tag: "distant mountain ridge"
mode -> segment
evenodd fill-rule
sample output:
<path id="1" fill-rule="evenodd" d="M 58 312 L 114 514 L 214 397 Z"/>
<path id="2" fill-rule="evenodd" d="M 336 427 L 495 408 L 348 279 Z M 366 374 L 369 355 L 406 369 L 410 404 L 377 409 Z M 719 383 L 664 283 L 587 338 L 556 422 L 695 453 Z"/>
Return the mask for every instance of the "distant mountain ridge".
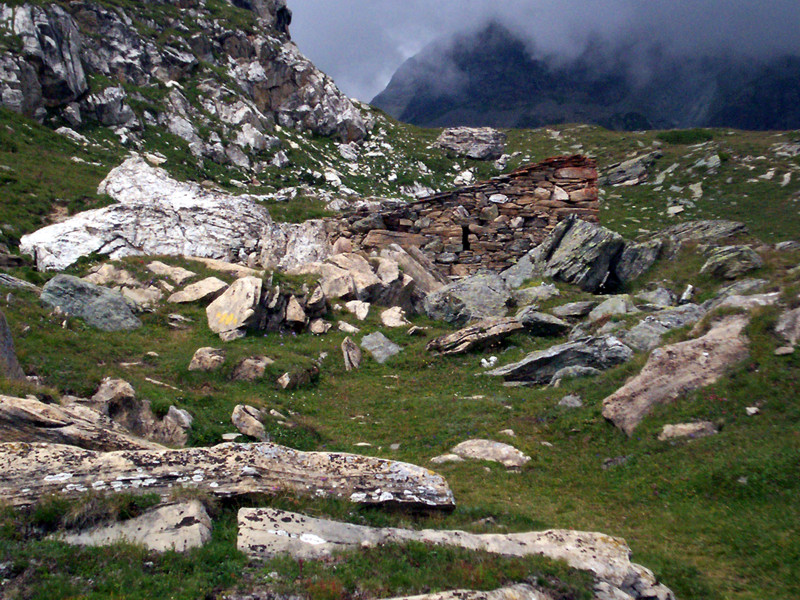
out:
<path id="1" fill-rule="evenodd" d="M 436 42 L 403 64 L 383 91 L 371 103 L 402 121 L 421 126 L 449 126 L 462 125 L 524 128 L 569 122 L 591 123 L 618 130 L 720 126 L 756 130 L 800 128 L 800 56 L 782 56 L 764 62 L 708 56 L 674 57 L 655 45 L 633 43 L 612 48 L 591 41 L 580 55 L 569 61 L 559 57 L 532 57 L 524 41 L 496 21 L 479 30 Z"/>

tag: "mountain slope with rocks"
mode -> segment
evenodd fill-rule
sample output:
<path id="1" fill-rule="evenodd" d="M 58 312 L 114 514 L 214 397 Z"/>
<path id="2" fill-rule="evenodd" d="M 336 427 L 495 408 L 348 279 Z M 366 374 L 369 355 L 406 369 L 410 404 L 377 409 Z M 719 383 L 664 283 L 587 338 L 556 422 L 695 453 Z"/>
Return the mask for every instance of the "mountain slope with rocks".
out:
<path id="1" fill-rule="evenodd" d="M 537 54 L 526 41 L 496 21 L 476 30 L 435 42 L 401 65 L 386 88 L 371 102 L 399 120 L 424 127 L 482 126 L 526 128 L 559 123 L 590 123 L 617 130 L 659 129 L 701 127 L 730 127 L 753 130 L 792 129 L 800 127 L 800 114 L 797 109 L 799 56 L 783 56 L 772 59 L 749 59 L 732 56 L 676 56 L 649 41 L 637 40 L 615 45 L 591 40 L 575 58 Z"/>
<path id="2" fill-rule="evenodd" d="M 796 596 L 798 437 L 800 306 L 800 133 L 715 129 L 618 133 L 587 125 L 502 130 L 419 130 L 344 96 L 290 41 L 291 12 L 281 0 L 167 0 L 145 3 L 107 2 L 6 2 L 0 10 L 0 182 L 0 346 L 0 596 L 11 598 L 310 598 L 740 599 Z"/>

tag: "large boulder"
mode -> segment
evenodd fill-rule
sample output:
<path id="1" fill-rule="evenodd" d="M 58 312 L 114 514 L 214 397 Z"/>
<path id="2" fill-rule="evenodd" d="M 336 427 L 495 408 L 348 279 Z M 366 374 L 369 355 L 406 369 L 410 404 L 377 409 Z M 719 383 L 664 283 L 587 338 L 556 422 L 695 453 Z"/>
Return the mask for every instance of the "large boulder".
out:
<path id="1" fill-rule="evenodd" d="M 479 128 L 457 127 L 444 130 L 437 139 L 433 146 L 459 156 L 479 160 L 496 160 L 504 154 L 507 137 L 504 133 L 488 127 Z"/>
<path id="2" fill-rule="evenodd" d="M 428 295 L 423 302 L 425 312 L 429 318 L 443 321 L 456 325 L 463 325 L 471 321 L 505 316 L 512 301 L 511 292 L 502 277 L 496 273 L 482 272 L 473 276 L 451 283 Z"/>
<path id="3" fill-rule="evenodd" d="M 31 505 L 44 495 L 60 492 L 68 496 L 78 495 L 89 489 L 105 492 L 122 492 L 137 490 L 168 495 L 177 487 L 190 487 L 224 498 L 251 494 L 288 492 L 308 496 L 329 496 L 357 503 L 378 505 L 388 503 L 446 509 L 454 508 L 454 495 L 443 478 L 430 470 L 407 463 L 342 453 L 304 452 L 269 443 L 247 444 L 222 444 L 212 447 L 171 450 L 165 449 L 98 453 L 71 446 L 52 444 L 2 443 L 0 447 L 0 467 L 4 475 L 0 482 L 0 495 L 12 506 Z"/>
<path id="4" fill-rule="evenodd" d="M 474 534 L 462 531 L 382 529 L 321 519 L 271 508 L 252 509 L 243 507 L 238 514 L 238 549 L 252 557 L 265 558 L 286 554 L 298 559 L 317 559 L 327 557 L 340 550 L 369 546 L 416 542 L 439 545 L 446 545 L 510 556 L 524 556 L 539 555 L 564 561 L 574 568 L 591 572 L 597 580 L 607 586 L 621 588 L 615 598 L 657 598 L 665 600 L 674 600 L 673 593 L 659 583 L 649 570 L 630 561 L 631 551 L 624 540 L 600 533 L 559 530 L 505 534 Z"/>
<path id="5" fill-rule="evenodd" d="M 528 279 L 543 276 L 575 285 L 588 292 L 596 292 L 607 279 L 625 245 L 624 239 L 618 234 L 598 225 L 571 216 L 563 220 L 548 236 L 542 243 L 520 259 L 518 263 L 502 273 L 503 279 L 512 287 L 519 287 Z"/>
<path id="6" fill-rule="evenodd" d="M 664 239 L 659 238 L 651 240 L 626 244 L 619 257 L 614 267 L 614 273 L 618 281 L 623 284 L 627 283 L 639 277 L 649 270 L 660 256 L 664 245 Z"/>
<path id="7" fill-rule="evenodd" d="M 746 316 L 737 315 L 720 320 L 705 336 L 654 350 L 641 373 L 603 401 L 603 416 L 629 435 L 655 406 L 675 401 L 689 391 L 712 384 L 725 374 L 730 367 L 743 360 L 748 356 L 747 340 L 742 333 L 749 320 Z"/>
<path id="8" fill-rule="evenodd" d="M 262 280 L 254 277 L 245 277 L 237 280 L 220 296 L 210 304 L 206 309 L 209 328 L 216 333 L 221 333 L 254 327 L 258 321 L 263 284 Z"/>
<path id="9" fill-rule="evenodd" d="M 272 223 L 267 226 L 261 240 L 261 249 L 260 262 L 264 267 L 272 269 L 290 270 L 299 268 L 307 264 L 325 260 L 331 253 L 331 246 L 324 221 L 320 220 L 310 220 L 299 224 L 289 223 Z"/>
<path id="10" fill-rule="evenodd" d="M 134 155 L 112 171 L 100 185 L 99 193 L 108 195 L 118 202 L 110 206 L 81 213 L 65 221 L 51 225 L 23 237 L 20 244 L 21 251 L 34 257 L 39 270 L 64 269 L 82 257 L 94 253 L 107 255 L 114 259 L 132 255 L 165 255 L 194 256 L 230 260 L 249 250 L 273 222 L 266 209 L 250 196 L 234 196 L 206 189 L 198 184 L 173 180 L 163 169 L 151 166 L 142 156 Z"/>
<path id="11" fill-rule="evenodd" d="M 555 374 L 567 367 L 588 367 L 600 370 L 608 369 L 626 362 L 632 358 L 634 352 L 614 336 L 586 338 L 554 346 L 546 350 L 531 353 L 521 361 L 488 371 L 486 375 L 503 377 L 506 382 L 526 384 L 542 384 L 549 383 Z"/>
<path id="12" fill-rule="evenodd" d="M 65 314 L 81 318 L 92 326 L 105 331 L 133 330 L 141 327 L 142 323 L 133 313 L 129 305 L 121 294 L 110 289 L 95 285 L 73 276 L 61 274 L 48 281 L 39 299 L 46 305 L 60 310 Z"/>

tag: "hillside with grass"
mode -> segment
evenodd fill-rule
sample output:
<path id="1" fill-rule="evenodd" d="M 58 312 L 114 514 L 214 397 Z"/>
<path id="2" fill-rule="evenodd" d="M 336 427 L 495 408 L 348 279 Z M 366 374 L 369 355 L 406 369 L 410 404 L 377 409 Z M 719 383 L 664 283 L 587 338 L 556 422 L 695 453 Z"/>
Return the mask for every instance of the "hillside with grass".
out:
<path id="1" fill-rule="evenodd" d="M 95 18 L 128 44 L 152 40 L 148 61 L 104 75 L 102 60 L 83 59 L 86 89 L 61 101 L 0 108 L 0 219 L 2 311 L 23 376 L 0 377 L 0 455 L 5 473 L 0 502 L 0 597 L 11 598 L 394 598 L 452 590 L 492 590 L 525 584 L 527 597 L 561 599 L 649 598 L 757 600 L 800 597 L 800 405 L 800 354 L 796 349 L 800 282 L 800 132 L 719 129 L 613 132 L 596 126 L 566 125 L 503 131 L 508 138 L 501 159 L 481 162 L 435 148 L 441 130 L 412 127 L 332 90 L 321 73 L 303 81 L 290 74 L 268 102 L 242 67 L 308 72 L 287 38 L 279 2 L 152 2 L 145 7 L 117 0 L 92 3 L 6 2 L 0 10 L 0 59 L 24 72 L 23 36 L 14 33 L 9 10 L 41 5 L 83 34 L 85 47 L 102 58 L 102 42 L 86 34 Z M 250 247 L 216 262 L 189 255 L 134 252 L 112 258 L 113 247 L 86 254 L 60 271 L 45 270 L 19 248 L 26 235 L 125 203 L 118 188 L 100 184 L 133 155 L 168 188 L 229 203 L 246 202 L 275 238 L 294 240 L 296 256 L 319 243 L 317 238 L 357 207 L 404 203 L 471 181 L 488 180 L 550 156 L 587 154 L 599 167 L 600 227 L 620 234 L 628 248 L 658 240 L 662 249 L 647 270 L 607 296 L 587 291 L 544 262 L 508 288 L 493 317 L 513 326 L 511 333 L 460 353 L 435 352 L 429 344 L 462 328 L 426 311 L 421 277 L 403 301 L 402 327 L 387 326 L 378 292 L 334 295 L 327 274 L 337 255 L 314 256 L 315 269 L 279 269 Z M 121 484 L 82 489 L 55 474 L 31 479 L 28 491 L 10 491 L 13 461 L 55 434 L 88 421 L 128 442 L 204 451 L 224 443 L 231 452 L 275 444 L 316 457 L 346 455 L 419 466 L 450 489 L 455 506 L 431 507 L 412 502 L 358 502 L 349 494 L 268 485 L 224 494 L 189 475 L 166 492 Z M 241 546 L 239 509 L 276 509 L 341 524 L 408 530 L 460 531 L 501 536 L 551 530 L 602 532 L 618 550 L 653 573 L 652 587 L 618 581 L 599 567 L 579 566 L 574 553 L 519 555 L 416 540 L 373 544 L 365 538 L 323 556 L 254 553 Z M 696 341 L 732 319 L 744 322 L 739 341 L 745 350 L 712 382 L 701 382 L 652 407 L 629 435 L 613 424 L 603 404 L 656 359 Z M 132 522 L 164 504 L 199 500 L 213 524 L 205 544 L 183 551 L 157 551 L 125 541 L 102 547 L 68 545 L 63 536 L 98 526 Z M 612 338 L 630 349 L 624 362 L 517 386 L 489 372 L 571 343 Z M 92 279 L 122 297 L 140 326 L 108 332 L 42 299 L 63 275 Z M 254 306 L 260 316 L 225 342 L 212 328 L 211 295 L 191 302 L 170 302 L 173 293 L 214 277 L 221 282 L 217 295 L 247 277 L 261 282 Z M 469 439 L 504 443 L 528 458 L 517 465 L 474 459 L 438 460 Z M 368 265 L 370 282 L 392 264 L 380 251 L 348 248 L 338 254 Z M 716 238 L 679 234 L 696 221 L 734 221 L 744 225 Z M 562 322 L 556 335 L 543 335 L 521 325 L 525 309 Z M 362 341 L 380 332 L 400 351 L 380 363 Z M 715 433 L 665 439 L 664 426 L 703 422 Z M 127 382 L 134 393 L 104 404 L 96 395 L 108 380 Z M 296 100 L 305 93 L 346 120 L 308 115 Z M 144 438 L 179 412 L 184 438 Z M 735 272 L 706 266 L 720 248 L 736 248 Z M 638 326 L 669 321 L 655 341 L 636 347 Z M 125 91 L 114 122 L 103 122 L 110 87 Z M 220 351 L 216 366 L 189 370 L 202 347 Z M 363 356 L 354 370 L 342 356 L 347 337 Z M 243 360 L 266 357 L 255 376 L 240 377 Z M 54 486 L 32 501 L 15 501 L 46 483 Z M 688 305 L 697 308 L 692 320 L 668 321 Z M 677 362 L 675 380 L 701 367 Z M 243 405 L 256 422 L 231 419 Z M 396 282 L 413 271 L 394 263 Z M 371 302 L 363 321 L 356 313 L 364 300 Z M 625 307 L 592 313 L 608 301 Z M 297 304 L 304 316 L 287 320 Z"/>

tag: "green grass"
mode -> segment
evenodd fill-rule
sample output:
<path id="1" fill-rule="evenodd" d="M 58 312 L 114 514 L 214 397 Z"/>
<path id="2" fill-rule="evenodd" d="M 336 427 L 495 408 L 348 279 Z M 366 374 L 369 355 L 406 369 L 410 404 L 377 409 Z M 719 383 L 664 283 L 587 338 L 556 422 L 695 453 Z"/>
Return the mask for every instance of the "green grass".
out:
<path id="1" fill-rule="evenodd" d="M 713 133 L 706 129 L 695 128 L 687 130 L 672 130 L 659 133 L 657 137 L 659 140 L 669 144 L 680 145 L 686 145 L 702 143 L 712 141 L 714 137 Z"/>
<path id="2" fill-rule="evenodd" d="M 326 336 L 279 334 L 256 335 L 224 345 L 229 357 L 219 373 L 190 373 L 185 369 L 196 347 L 222 345 L 205 327 L 202 306 L 174 307 L 143 315 L 142 331 L 108 334 L 92 330 L 74 318 L 63 329 L 30 295 L 15 292 L 6 311 L 25 371 L 40 374 L 52 388 L 79 395 L 92 394 L 104 376 L 123 377 L 162 412 L 173 403 L 196 416 L 190 444 L 216 444 L 232 428 L 229 417 L 235 404 L 245 403 L 286 413 L 296 426 L 289 428 L 268 420 L 269 439 L 302 449 L 358 452 L 426 465 L 428 460 L 467 438 L 482 437 L 510 442 L 533 459 L 516 475 L 492 463 L 470 462 L 437 466 L 451 485 L 459 506 L 449 515 L 363 510 L 342 502 L 276 497 L 253 498 L 248 502 L 375 526 L 457 528 L 480 532 L 510 532 L 559 527 L 601 531 L 625 538 L 635 552 L 632 559 L 654 569 L 681 599 L 792 597 L 800 593 L 797 584 L 799 503 L 800 415 L 795 393 L 800 381 L 800 358 L 772 355 L 779 342 L 772 333 L 776 310 L 762 311 L 750 325 L 751 356 L 724 380 L 653 412 L 629 440 L 601 418 L 601 400 L 642 368 L 644 355 L 595 379 L 570 381 L 559 388 L 505 388 L 494 378 L 478 376 L 480 353 L 453 357 L 432 356 L 423 349 L 429 339 L 449 329 L 418 316 L 413 323 L 431 327 L 426 338 L 408 337 L 401 329 L 384 332 L 405 351 L 382 366 L 367 358 L 359 371 L 346 373 L 338 348 L 345 335 L 334 330 Z M 282 567 L 258 567 L 247 577 L 196 561 L 213 555 L 228 564 L 243 564 L 234 550 L 230 508 L 211 547 L 188 557 L 155 558 L 156 569 L 142 565 L 155 559 L 134 549 L 115 548 L 114 558 L 86 550 L 78 553 L 88 564 L 79 572 L 102 583 L 106 576 L 91 569 L 115 570 L 116 560 L 133 562 L 130 573 L 114 576 L 145 579 L 132 587 L 128 597 L 165 589 L 188 569 L 191 593 L 208 593 L 218 581 L 245 587 L 264 584 L 266 573 L 279 572 L 267 584 L 303 590 L 312 597 L 363 590 L 385 594 L 475 582 L 473 570 L 489 587 L 517 568 L 478 556 L 443 561 L 473 566 L 447 573 L 394 565 L 383 578 L 368 570 L 388 557 L 379 550 L 301 567 L 285 560 Z M 12 551 L 24 561 L 42 555 L 51 572 L 34 589 L 58 597 L 69 596 L 73 558 L 49 543 L 16 541 Z M 661 443 L 656 438 L 663 424 L 706 418 L 723 424 L 720 435 L 688 442 Z M 640 285 L 655 281 L 678 290 L 696 274 L 697 265 L 690 252 L 676 261 L 659 264 Z M 326 351 L 319 380 L 312 386 L 286 393 L 273 383 L 282 372 L 308 363 Z M 276 360 L 261 383 L 231 383 L 229 376 L 239 358 L 262 353 Z M 488 350 L 505 364 L 552 343 L 516 334 L 503 346 Z M 787 273 L 797 256 L 774 253 L 763 274 L 788 286 L 797 284 Z M 376 309 L 364 324 L 341 312 L 330 316 L 362 326 L 362 335 L 380 329 Z M 178 312 L 196 322 L 189 330 L 173 330 L 167 325 L 166 312 Z M 582 396 L 585 407 L 569 411 L 556 405 L 569 392 Z M 626 455 L 626 463 L 603 471 L 604 459 Z M 721 283 L 709 280 L 699 286 L 708 297 Z M 146 376 L 180 388 L 177 392 L 148 383 Z M 138 259 L 126 259 L 126 267 L 144 276 Z M 760 403 L 761 415 L 747 418 L 744 408 Z M 583 297 L 565 287 L 560 303 Z M 506 427 L 518 433 L 514 439 L 498 435 Z M 401 561 L 423 549 L 400 551 Z M 179 263 L 196 271 L 198 265 L 184 261 Z M 672 340 L 690 335 L 682 330 Z"/>

